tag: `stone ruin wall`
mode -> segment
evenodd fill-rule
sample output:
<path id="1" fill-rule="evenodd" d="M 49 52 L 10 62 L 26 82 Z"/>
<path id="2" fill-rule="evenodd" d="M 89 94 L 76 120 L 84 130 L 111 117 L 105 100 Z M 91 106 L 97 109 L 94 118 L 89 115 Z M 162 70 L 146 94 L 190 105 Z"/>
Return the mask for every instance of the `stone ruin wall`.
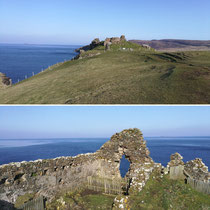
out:
<path id="1" fill-rule="evenodd" d="M 154 163 L 153 159 L 149 155 L 150 153 L 143 138 L 141 131 L 137 129 L 128 129 L 130 130 L 125 130 L 112 136 L 111 140 L 104 144 L 99 151 L 98 151 L 103 158 L 107 158 L 109 162 L 117 163 L 115 174 L 119 174 L 120 177 L 119 167 L 120 165 L 120 161 L 123 155 L 125 155 L 126 159 L 130 162 L 130 166 L 129 170 L 126 175 L 126 178 L 130 181 L 129 188 L 129 192 L 137 192 L 141 191 L 146 182 L 149 178 L 149 176 L 154 169 L 157 168 L 161 169 L 161 164 Z"/>
<path id="2" fill-rule="evenodd" d="M 178 153 L 174 153 L 176 154 L 172 154 L 170 158 L 171 159 L 167 166 L 166 170 L 169 171 L 171 180 L 172 179 L 181 179 L 190 178 L 196 180 L 202 181 L 208 183 L 209 183 L 210 175 L 209 171 L 208 173 L 208 168 L 202 161 L 202 159 L 198 158 L 197 158 L 194 160 L 189 161 L 185 163 L 183 161 L 183 157 Z"/>
<path id="3" fill-rule="evenodd" d="M 168 174 L 169 172 L 170 179 L 174 179 L 175 180 L 180 179 L 185 180 L 186 183 L 190 184 L 192 188 L 196 189 L 198 191 L 206 194 L 210 194 L 210 183 L 209 181 L 210 177 L 210 173 L 208 172 L 208 168 L 202 161 L 202 159 L 198 158 L 194 160 L 189 161 L 185 163 L 182 161 L 183 157 L 178 153 L 176 153 L 171 155 L 171 159 L 167 166 L 168 167 L 164 169 Z"/>
<path id="4" fill-rule="evenodd" d="M 130 162 L 130 168 L 126 176 L 130 181 L 130 190 L 135 191 L 140 191 L 145 184 L 152 170 L 157 166 L 149 156 L 149 152 L 143 139 L 142 134 L 138 129 L 132 129 L 128 130 L 125 130 L 112 136 L 110 141 L 104 144 L 98 151 L 73 157 L 61 157 L 53 159 L 31 161 L 29 162 L 24 161 L 22 162 L 12 163 L 0 166 L 0 200 L 4 200 L 13 203 L 15 202 L 18 196 L 28 193 L 37 193 L 37 195 L 43 195 L 44 197 L 51 198 L 57 193 L 66 189 L 74 189 L 80 185 L 84 185 L 87 181 L 88 177 L 95 177 L 112 180 L 122 180 L 119 168 L 121 159 L 124 154 Z"/>
<path id="5" fill-rule="evenodd" d="M 57 193 L 62 190 L 69 189 L 75 189 L 81 185 L 85 184 L 88 176 L 92 176 L 109 177 L 114 176 L 109 172 L 112 172 L 112 164 L 110 164 L 105 160 L 101 160 L 97 158 L 96 154 L 92 153 L 94 154 L 79 155 L 75 157 L 62 157 L 53 159 L 32 161 L 28 162 L 12 163 L 5 165 L 0 166 L 0 200 L 4 200 L 13 203 L 15 202 L 18 196 L 23 195 L 27 193 L 37 193 L 37 195 L 43 195 L 44 197 L 51 198 Z"/>
<path id="6" fill-rule="evenodd" d="M 124 154 L 130 163 L 130 167 L 125 178 L 128 182 L 127 189 L 129 193 L 136 193 L 142 190 L 153 170 L 163 171 L 161 164 L 155 163 L 149 155 L 150 154 L 142 135 L 141 131 L 138 129 L 129 129 L 116 134 L 97 151 L 93 153 L 84 154 L 73 157 L 61 157 L 53 159 L 31 161 L 29 162 L 24 161 L 22 162 L 6 164 L 0 166 L 0 200 L 7 201 L 11 203 L 15 203 L 17 197 L 29 193 L 36 193 L 37 196 L 43 196 L 49 199 L 51 199 L 58 193 L 64 190 L 68 190 L 75 189 L 79 186 L 85 186 L 85 185 L 91 177 L 94 178 L 114 181 L 119 184 L 124 178 L 121 177 L 119 168 L 120 166 L 120 160 Z M 166 174 L 172 167 L 183 166 L 185 170 L 194 177 L 200 177 L 200 180 L 204 179 L 208 182 L 209 177 L 208 168 L 204 165 L 200 164 L 197 171 L 195 165 L 199 165 L 197 162 L 188 162 L 184 165 L 182 158 L 178 153 L 171 156 L 171 160 L 168 165 L 164 170 Z M 201 173 L 201 167 L 204 173 Z"/>
<path id="7" fill-rule="evenodd" d="M 75 51 L 79 53 L 80 54 L 84 53 L 86 51 L 94 49 L 96 47 L 102 45 L 100 46 L 105 46 L 105 50 L 107 45 L 108 46 L 109 46 L 113 44 L 118 44 L 122 42 L 125 42 L 126 40 L 125 35 L 121 35 L 120 37 L 115 37 L 107 38 L 103 41 L 99 41 L 101 40 L 99 38 L 95 38 L 90 44 L 77 49 Z M 77 59 L 79 57 L 77 56 L 73 59 Z"/>

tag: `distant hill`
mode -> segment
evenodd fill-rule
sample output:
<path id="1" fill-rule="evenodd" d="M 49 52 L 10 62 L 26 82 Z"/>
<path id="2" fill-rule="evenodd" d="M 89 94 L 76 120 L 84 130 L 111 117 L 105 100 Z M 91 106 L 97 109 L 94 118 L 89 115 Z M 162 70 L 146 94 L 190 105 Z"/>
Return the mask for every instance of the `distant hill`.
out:
<path id="1" fill-rule="evenodd" d="M 187 40 L 169 39 L 165 39 L 161 40 L 130 40 L 131 42 L 136 43 L 142 45 L 142 44 L 146 44 L 159 51 L 183 51 L 202 50 L 210 50 L 210 40 L 206 41 L 196 40 Z"/>

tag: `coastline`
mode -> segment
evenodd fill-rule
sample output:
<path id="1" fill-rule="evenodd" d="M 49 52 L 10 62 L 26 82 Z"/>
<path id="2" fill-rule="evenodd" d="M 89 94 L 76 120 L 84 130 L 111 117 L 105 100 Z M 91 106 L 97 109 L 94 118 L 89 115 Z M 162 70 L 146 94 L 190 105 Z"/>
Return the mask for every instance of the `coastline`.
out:
<path id="1" fill-rule="evenodd" d="M 4 73 L 13 80 L 13 85 L 18 83 L 34 76 L 48 69 L 57 64 L 70 60 L 78 54 L 74 50 L 81 45 L 56 45 L 34 44 L 0 44 L 2 52 L 0 58 L 4 61 L 1 66 L 0 72 Z M 25 62 L 26 60 L 27 58 L 27 62 Z"/>

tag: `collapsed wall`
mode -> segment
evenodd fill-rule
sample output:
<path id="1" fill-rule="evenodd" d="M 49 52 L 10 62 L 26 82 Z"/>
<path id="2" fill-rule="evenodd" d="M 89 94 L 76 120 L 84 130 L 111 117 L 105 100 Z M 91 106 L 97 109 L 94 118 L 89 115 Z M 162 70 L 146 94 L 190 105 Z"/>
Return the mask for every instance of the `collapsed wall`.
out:
<path id="1" fill-rule="evenodd" d="M 16 163 L 12 163 L 5 165 L 0 166 L 0 200 L 3 200 L 14 203 L 19 195 L 23 195 L 27 193 L 38 193 L 39 195 L 43 195 L 49 198 L 54 195 L 53 194 L 66 187 L 73 187 L 78 184 L 82 183 L 87 176 L 93 175 L 100 167 L 98 162 L 95 158 L 95 154 L 87 154 L 85 155 L 81 155 L 74 157 L 62 157 L 53 159 L 45 160 L 41 160 L 26 162 Z"/>
<path id="2" fill-rule="evenodd" d="M 169 173 L 171 179 L 178 180 L 176 179 L 181 179 L 186 180 L 184 181 L 192 186 L 190 187 L 192 187 L 198 191 L 206 194 L 210 194 L 210 183 L 209 181 L 210 177 L 210 173 L 208 172 L 208 168 L 202 161 L 202 159 L 198 158 L 194 160 L 189 161 L 185 163 L 182 161 L 183 157 L 178 153 L 176 153 L 171 155 L 171 159 L 166 168 Z"/>
<path id="3" fill-rule="evenodd" d="M 167 166 L 167 170 L 169 171 L 171 180 L 172 179 L 183 179 L 190 178 L 196 180 L 202 181 L 208 183 L 209 183 L 210 175 L 209 171 L 208 173 L 208 168 L 202 161 L 202 159 L 198 158 L 194 159 L 196 160 L 191 160 L 185 163 L 183 161 L 183 157 L 178 153 L 174 153 L 176 154 L 172 154 L 170 158 L 171 159 Z"/>
<path id="4" fill-rule="evenodd" d="M 126 176 L 129 181 L 129 190 L 134 192 L 136 191 L 140 191 L 148 179 L 150 174 L 155 166 L 159 167 L 160 165 L 154 163 L 150 156 L 141 132 L 139 129 L 129 129 L 116 134 L 111 137 L 110 141 L 106 142 L 98 151 L 73 157 L 61 157 L 53 159 L 31 161 L 29 162 L 24 161 L 16 163 L 12 163 L 0 166 L 0 200 L 3 200 L 14 203 L 18 197 L 27 193 L 35 193 L 38 195 L 43 195 L 44 197 L 51 198 L 57 193 L 61 191 L 61 190 L 75 188 L 79 185 L 84 185 L 90 177 L 96 177 L 101 179 L 114 180 L 119 183 L 122 179 L 119 168 L 121 159 L 124 154 L 130 163 L 130 168 Z"/>

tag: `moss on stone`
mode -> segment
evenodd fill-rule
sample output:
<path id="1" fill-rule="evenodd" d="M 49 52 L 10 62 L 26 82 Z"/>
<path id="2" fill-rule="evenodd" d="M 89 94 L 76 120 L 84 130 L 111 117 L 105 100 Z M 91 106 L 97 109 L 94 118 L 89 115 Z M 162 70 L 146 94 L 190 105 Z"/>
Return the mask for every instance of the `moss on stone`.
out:
<path id="1" fill-rule="evenodd" d="M 182 181 L 178 180 L 170 180 L 168 175 L 161 175 L 158 173 L 153 173 L 150 177 L 149 181 L 146 184 L 142 191 L 136 196 L 131 195 L 129 198 L 129 201 L 132 208 L 130 209 L 187 209 L 199 210 L 206 209 L 210 209 L 210 196 L 196 191 Z"/>

